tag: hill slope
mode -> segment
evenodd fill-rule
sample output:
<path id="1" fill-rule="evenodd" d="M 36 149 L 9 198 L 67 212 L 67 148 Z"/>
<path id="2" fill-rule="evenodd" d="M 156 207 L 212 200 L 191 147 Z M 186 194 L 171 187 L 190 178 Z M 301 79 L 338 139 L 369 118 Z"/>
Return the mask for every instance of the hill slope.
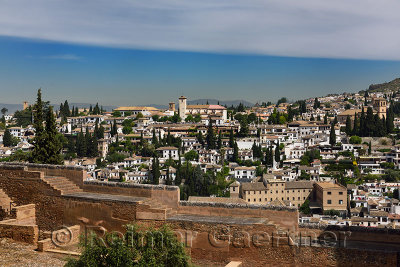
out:
<path id="1" fill-rule="evenodd" d="M 392 81 L 379 84 L 371 84 L 367 90 L 369 92 L 375 92 L 394 91 L 399 91 L 400 89 L 400 78 L 397 78 L 393 80 Z"/>

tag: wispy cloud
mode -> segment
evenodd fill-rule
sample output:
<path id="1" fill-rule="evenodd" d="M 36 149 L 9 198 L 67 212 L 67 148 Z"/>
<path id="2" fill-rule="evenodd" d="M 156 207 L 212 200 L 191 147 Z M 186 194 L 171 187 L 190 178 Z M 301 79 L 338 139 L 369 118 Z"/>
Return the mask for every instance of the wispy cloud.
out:
<path id="1" fill-rule="evenodd" d="M 400 25 L 400 0 L 342 0 L 332 1 L 310 0 L 204 0 L 200 1 L 188 0 L 150 0 L 146 1 L 118 0 L 114 1 L 104 0 L 72 0 L 68 1 L 56 0 L 16 0 L 12 1 L 0 0 L 0 35 L 15 36 L 84 44 L 115 47 L 234 53 L 247 53 L 292 56 L 342 58 L 381 59 L 400 59 L 400 36 L 398 32 Z"/>
<path id="2" fill-rule="evenodd" d="M 63 60 L 80 61 L 82 58 L 76 55 L 72 54 L 61 54 L 57 55 L 51 55 L 42 57 L 42 58 L 47 59 Z"/>

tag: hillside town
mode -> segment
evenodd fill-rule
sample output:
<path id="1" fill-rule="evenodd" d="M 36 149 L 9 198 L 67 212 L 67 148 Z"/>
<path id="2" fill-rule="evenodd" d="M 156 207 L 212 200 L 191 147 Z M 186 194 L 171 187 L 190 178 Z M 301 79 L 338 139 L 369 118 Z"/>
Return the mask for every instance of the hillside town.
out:
<path id="1" fill-rule="evenodd" d="M 161 184 L 179 186 L 181 199 L 196 202 L 212 202 L 297 207 L 300 212 L 299 223 L 309 225 L 347 225 L 371 227 L 396 228 L 400 226 L 400 205 L 399 201 L 400 173 L 400 93 L 368 90 L 362 92 L 337 94 L 290 102 L 284 97 L 275 103 L 263 102 L 250 106 L 228 106 L 207 103 L 187 104 L 188 100 L 184 95 L 170 102 L 167 109 L 145 106 L 123 106 L 107 111 L 97 104 L 86 108 L 71 107 L 66 99 L 55 112 L 47 101 L 40 104 L 50 113 L 40 115 L 46 120 L 46 125 L 54 123 L 57 130 L 53 142 L 57 144 L 62 156 L 55 163 L 71 166 L 80 166 L 86 168 L 89 179 L 119 183 Z M 2 161 L 31 161 L 35 145 L 33 141 L 40 126 L 34 124 L 37 114 L 33 114 L 38 104 L 24 102 L 23 110 L 10 114 L 6 108 L 1 109 L 0 156 Z"/>

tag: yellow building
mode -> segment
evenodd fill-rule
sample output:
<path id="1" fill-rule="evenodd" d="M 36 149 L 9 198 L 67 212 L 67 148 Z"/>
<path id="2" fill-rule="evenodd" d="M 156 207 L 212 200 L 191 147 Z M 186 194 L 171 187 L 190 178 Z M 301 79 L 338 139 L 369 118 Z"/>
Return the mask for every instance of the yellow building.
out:
<path id="1" fill-rule="evenodd" d="M 319 182 L 314 184 L 314 197 L 317 204 L 321 207 L 323 211 L 331 210 L 332 209 L 340 211 L 347 211 L 347 188 L 339 184 L 335 184 L 330 182 Z"/>
<path id="2" fill-rule="evenodd" d="M 244 199 L 248 204 L 269 204 L 278 199 L 287 205 L 293 205 L 298 207 L 302 205 L 306 199 L 310 198 L 313 187 L 313 182 L 309 181 L 295 181 L 289 182 L 279 179 L 263 179 L 263 182 L 242 183 L 240 186 L 237 182 L 231 185 L 230 190 L 232 197 L 236 197 L 239 189 L 239 197 Z"/>

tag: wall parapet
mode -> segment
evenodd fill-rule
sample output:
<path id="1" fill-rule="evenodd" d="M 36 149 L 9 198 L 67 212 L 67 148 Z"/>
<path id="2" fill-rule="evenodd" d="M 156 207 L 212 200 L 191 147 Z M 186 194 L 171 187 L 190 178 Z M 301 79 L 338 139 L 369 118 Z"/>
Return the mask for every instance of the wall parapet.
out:
<path id="1" fill-rule="evenodd" d="M 133 188 L 146 189 L 161 190 L 174 191 L 179 190 L 179 186 L 161 185 L 141 184 L 132 183 L 116 182 L 101 181 L 93 180 L 92 180 L 83 181 L 85 185 L 90 185 L 107 186 L 112 187 Z"/>
<path id="2" fill-rule="evenodd" d="M 25 162 L 5 162 L 0 164 L 1 167 L 14 167 L 12 166 L 19 167 L 32 167 L 48 169 L 64 169 L 71 170 L 82 171 L 86 170 L 84 167 L 76 166 L 55 165 L 47 164 L 29 163 Z"/>
<path id="3" fill-rule="evenodd" d="M 4 169 L 11 168 L 22 168 L 26 171 L 35 171 L 42 172 L 46 176 L 59 176 L 64 177 L 77 185 L 82 188 L 83 184 L 83 181 L 87 179 L 87 173 L 85 168 L 78 166 L 67 166 L 61 165 L 41 164 L 32 163 L 18 162 L 9 162 L 7 163 L 0 164 L 0 168 Z"/>
<path id="4" fill-rule="evenodd" d="M 231 208 L 252 209 L 269 210 L 284 211 L 288 211 L 297 212 L 297 208 L 295 207 L 278 206 L 268 205 L 270 206 L 253 204 L 231 203 L 227 203 L 207 202 L 199 202 L 181 201 L 179 202 L 180 206 L 204 207 L 208 207 L 227 208 Z"/>

